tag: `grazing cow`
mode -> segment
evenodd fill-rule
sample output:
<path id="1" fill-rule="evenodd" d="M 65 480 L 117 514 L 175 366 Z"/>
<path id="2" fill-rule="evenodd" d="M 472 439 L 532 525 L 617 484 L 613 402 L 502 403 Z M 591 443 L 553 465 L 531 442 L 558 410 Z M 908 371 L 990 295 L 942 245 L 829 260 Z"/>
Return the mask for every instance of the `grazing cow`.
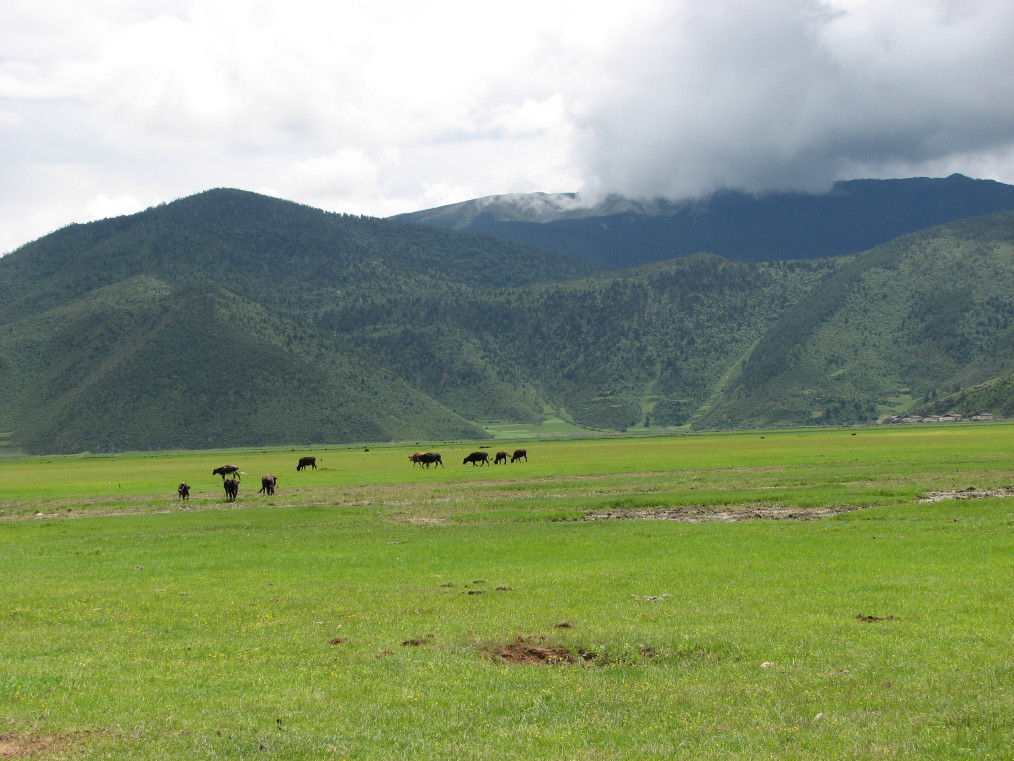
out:
<path id="1" fill-rule="evenodd" d="M 178 495 L 181 500 L 188 500 L 190 496 L 190 489 L 189 485 L 185 482 L 181 482 L 178 487 Z"/>
<path id="2" fill-rule="evenodd" d="M 241 480 L 241 474 L 238 466 L 230 465 L 226 465 L 213 469 L 212 475 L 221 475 L 224 481 L 227 475 L 231 476 L 235 476 L 237 480 Z"/>
<path id="3" fill-rule="evenodd" d="M 435 466 L 442 466 L 442 459 L 440 453 L 430 452 L 423 453 L 420 453 L 418 460 L 424 467 L 428 468 L 430 464 L 435 464 Z"/>
<path id="4" fill-rule="evenodd" d="M 239 481 L 234 478 L 223 478 L 223 483 L 227 501 L 232 501 L 236 499 L 238 495 L 238 491 Z"/>
<path id="5" fill-rule="evenodd" d="M 523 458 L 527 463 L 527 454 L 526 449 L 516 449 L 513 453 L 512 457 L 510 462 L 513 463 Z"/>
<path id="6" fill-rule="evenodd" d="M 258 493 L 264 493 L 267 495 L 273 495 L 276 487 L 276 477 L 271 474 L 266 474 L 262 476 L 262 486 Z"/>
<path id="7" fill-rule="evenodd" d="M 315 456 L 306 456 L 299 459 L 296 471 L 302 471 L 303 469 L 308 467 L 313 469 L 317 469 Z"/>
<path id="8" fill-rule="evenodd" d="M 463 459 L 463 464 L 472 463 L 473 467 L 478 463 L 482 465 L 489 465 L 488 452 L 474 451 Z"/>
<path id="9" fill-rule="evenodd" d="M 494 464 L 499 464 L 503 463 L 506 464 L 508 460 L 508 454 L 505 450 L 501 450 L 495 453 Z"/>
<path id="10" fill-rule="evenodd" d="M 418 452 L 408 456 L 413 463 L 413 466 L 420 464 L 427 468 L 432 464 L 439 466 L 443 465 L 440 453 L 430 452 Z"/>

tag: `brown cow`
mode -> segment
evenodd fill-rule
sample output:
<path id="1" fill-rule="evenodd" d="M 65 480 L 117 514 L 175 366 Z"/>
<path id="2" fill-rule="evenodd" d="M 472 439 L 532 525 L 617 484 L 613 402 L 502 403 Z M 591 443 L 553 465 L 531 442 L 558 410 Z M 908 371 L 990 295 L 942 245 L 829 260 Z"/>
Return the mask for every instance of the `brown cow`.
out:
<path id="1" fill-rule="evenodd" d="M 185 482 L 181 482 L 178 487 L 178 495 L 181 500 L 189 500 L 190 494 L 190 489 L 189 485 Z"/>
<path id="2" fill-rule="evenodd" d="M 527 463 L 527 454 L 526 449 L 516 449 L 513 453 L 512 457 L 510 462 L 513 463 L 523 458 Z"/>
<path id="3" fill-rule="evenodd" d="M 425 453 L 421 452 L 417 452 L 407 457 L 413 462 L 413 467 L 416 465 L 421 463 L 422 461 L 421 459 Z"/>
<path id="4" fill-rule="evenodd" d="M 508 460 L 508 454 L 505 450 L 501 450 L 495 453 L 494 464 L 499 464 L 503 463 L 506 464 Z"/>
<path id="5" fill-rule="evenodd" d="M 241 474 L 238 466 L 230 465 L 226 465 L 213 469 L 212 475 L 221 475 L 224 481 L 227 475 L 235 476 L 237 481 L 241 479 Z"/>
<path id="6" fill-rule="evenodd" d="M 482 465 L 489 465 L 488 452 L 474 451 L 463 459 L 463 464 L 472 463 L 473 467 L 478 463 Z"/>
<path id="7" fill-rule="evenodd" d="M 276 477 L 271 474 L 266 474 L 262 476 L 262 486 L 258 493 L 265 493 L 268 495 L 273 495 L 276 487 Z"/>
<path id="8" fill-rule="evenodd" d="M 223 478 L 223 483 L 227 501 L 232 501 L 236 499 L 238 495 L 238 491 L 239 481 L 234 478 Z"/>

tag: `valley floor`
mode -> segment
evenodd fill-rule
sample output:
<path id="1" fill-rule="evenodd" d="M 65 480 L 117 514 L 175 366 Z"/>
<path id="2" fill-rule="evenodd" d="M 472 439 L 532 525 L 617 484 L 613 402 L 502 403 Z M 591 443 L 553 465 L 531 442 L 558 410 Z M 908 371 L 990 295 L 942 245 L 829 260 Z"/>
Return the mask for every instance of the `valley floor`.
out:
<path id="1" fill-rule="evenodd" d="M 1011 665 L 1014 424 L 491 442 L 489 451 L 526 447 L 530 461 L 483 468 L 460 464 L 474 444 L 243 450 L 0 460 L 0 621 L 0 756 L 15 758 L 552 759 L 721 758 L 725 759 L 1004 758 L 1013 735 Z M 229 461 L 244 470 L 238 501 L 228 504 L 213 468 Z M 442 452 L 444 468 L 413 467 L 406 455 L 423 448 Z M 275 496 L 256 494 L 267 471 L 279 477 Z M 317 455 L 319 469 L 294 472 L 302 454 Z M 180 480 L 193 486 L 189 503 L 175 497 Z"/>

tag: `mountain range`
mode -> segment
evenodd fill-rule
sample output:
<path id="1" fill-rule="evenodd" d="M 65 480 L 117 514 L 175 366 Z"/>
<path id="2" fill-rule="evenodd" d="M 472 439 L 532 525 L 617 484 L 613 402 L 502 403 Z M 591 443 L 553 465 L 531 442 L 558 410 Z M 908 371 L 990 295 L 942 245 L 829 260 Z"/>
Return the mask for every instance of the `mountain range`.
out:
<path id="1" fill-rule="evenodd" d="M 116 219 L 67 227 L 0 258 L 0 437 L 30 453 L 392 440 L 485 438 L 484 425 L 495 422 L 539 423 L 551 414 L 601 430 L 833 424 L 866 421 L 1000 377 L 1014 370 L 1014 212 L 1003 211 L 918 230 L 850 255 L 813 257 L 803 253 L 762 261 L 699 252 L 626 267 L 624 248 L 600 259 L 440 226 L 335 214 L 244 191 L 220 188 Z M 655 218 L 664 204 L 631 204 L 625 213 Z M 848 219 L 831 216 L 828 226 L 838 230 Z"/>
<path id="2" fill-rule="evenodd" d="M 962 218 L 1014 209 L 1014 186 L 955 174 L 949 177 L 842 181 L 823 194 L 718 192 L 703 198 L 675 202 L 664 199 L 639 200 L 613 195 L 595 201 L 572 194 L 519 194 L 487 197 L 393 217 L 397 220 L 483 234 L 569 254 L 612 268 L 630 267 L 704 251 L 740 261 L 769 261 L 836 256 L 861 252 L 901 235 Z"/>

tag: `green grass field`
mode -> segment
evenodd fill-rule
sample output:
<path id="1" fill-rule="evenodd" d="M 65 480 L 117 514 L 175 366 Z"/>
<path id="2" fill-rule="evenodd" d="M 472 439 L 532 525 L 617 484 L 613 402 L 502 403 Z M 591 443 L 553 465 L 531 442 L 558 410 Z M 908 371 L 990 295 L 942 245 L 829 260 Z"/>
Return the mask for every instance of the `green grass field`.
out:
<path id="1" fill-rule="evenodd" d="M 1003 424 L 506 442 L 489 449 L 528 447 L 529 462 L 482 468 L 461 465 L 472 444 L 347 447 L 0 459 L 0 758 L 265 759 L 997 759 L 1010 758 L 1014 732 L 1014 605 L 1014 425 Z M 230 461 L 245 470 L 238 502 L 228 504 L 213 468 Z M 413 468 L 406 456 L 420 448 L 443 452 L 445 468 Z M 969 487 L 993 497 L 920 502 L 930 491 L 965 497 Z M 279 476 L 276 496 L 256 495 L 264 471 Z M 323 468 L 296 474 L 300 454 L 317 454 Z M 189 504 L 174 498 L 180 480 L 194 487 Z"/>

